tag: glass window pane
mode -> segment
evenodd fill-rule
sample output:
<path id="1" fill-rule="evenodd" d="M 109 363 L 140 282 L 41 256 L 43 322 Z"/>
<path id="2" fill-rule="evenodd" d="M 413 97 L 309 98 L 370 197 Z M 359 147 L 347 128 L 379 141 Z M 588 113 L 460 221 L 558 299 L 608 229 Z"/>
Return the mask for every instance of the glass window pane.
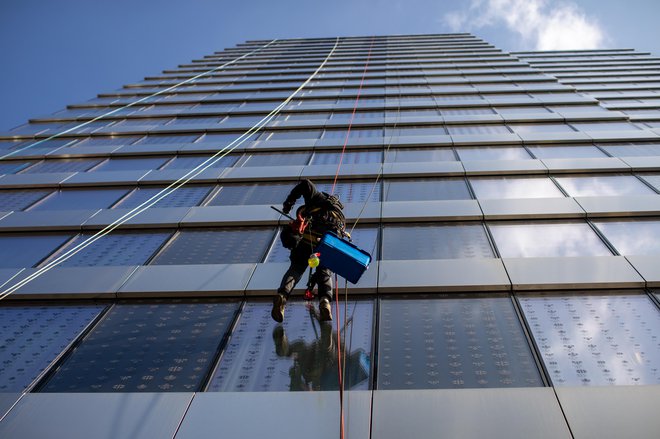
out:
<path id="1" fill-rule="evenodd" d="M 583 196 L 608 196 L 639 195 L 654 194 L 655 192 L 635 177 L 631 175 L 606 175 L 604 176 L 584 176 L 562 177 L 556 177 L 556 181 L 562 186 L 569 195 L 574 197 Z"/>
<path id="2" fill-rule="evenodd" d="M 26 168 L 34 162 L 19 161 L 3 160 L 0 164 L 0 174 L 12 174 Z"/>
<path id="3" fill-rule="evenodd" d="M 638 219 L 634 220 L 612 221 L 594 221 L 594 223 L 607 239 L 616 249 L 621 255 L 660 255 L 660 220 L 654 219 Z"/>
<path id="4" fill-rule="evenodd" d="M 276 131 L 272 132 L 268 138 L 268 140 L 289 140 L 302 139 L 311 140 L 320 138 L 321 134 L 321 130 L 289 130 L 287 131 Z"/>
<path id="5" fill-rule="evenodd" d="M 511 132 L 505 125 L 487 124 L 483 125 L 450 125 L 447 127 L 450 135 L 476 135 L 499 134 L 510 134 Z"/>
<path id="6" fill-rule="evenodd" d="M 562 257 L 585 256 L 604 256 L 612 254 L 606 246 L 591 228 L 585 223 L 580 222 L 560 223 L 543 223 L 494 223 L 489 225 L 501 257 Z"/>
<path id="7" fill-rule="evenodd" d="M 567 158 L 595 158 L 606 157 L 606 155 L 600 150 L 594 146 L 590 145 L 580 146 L 577 145 L 573 146 L 527 146 L 535 156 L 540 159 Z"/>
<path id="8" fill-rule="evenodd" d="M 49 190 L 2 190 L 0 193 L 0 211 L 21 211 L 52 192 Z"/>
<path id="9" fill-rule="evenodd" d="M 618 145 L 614 145 L 600 144 L 600 146 L 610 154 L 616 157 L 655 156 L 660 156 L 660 144 L 656 144 Z"/>
<path id="10" fill-rule="evenodd" d="M 543 386 L 542 380 L 510 298 L 502 296 L 496 297 L 457 295 L 435 295 L 410 298 L 385 298 L 380 301 L 378 374 L 377 381 L 378 389 L 494 388 Z"/>
<path id="11" fill-rule="evenodd" d="M 346 151 L 343 155 L 339 152 L 315 152 L 312 158 L 311 165 L 335 165 L 339 164 L 341 158 L 342 165 L 362 164 L 373 163 L 381 163 L 382 153 L 379 151 L 370 151 Z"/>
<path id="12" fill-rule="evenodd" d="M 563 197 L 565 196 L 550 179 L 546 177 L 488 177 L 480 178 L 470 178 L 470 182 L 477 198 L 480 199 L 505 199 L 528 198 Z"/>
<path id="13" fill-rule="evenodd" d="M 652 185 L 656 190 L 660 191 L 660 175 L 658 174 L 640 174 L 641 177 L 646 181 Z"/>
<path id="14" fill-rule="evenodd" d="M 384 201 L 408 201 L 431 200 L 455 200 L 472 199 L 464 178 L 424 178 L 422 179 L 388 180 L 384 182 Z"/>
<path id="15" fill-rule="evenodd" d="M 583 131 L 607 131 L 609 130 L 613 131 L 630 130 L 636 131 L 641 129 L 631 123 L 625 122 L 571 122 L 571 125 L 578 130 Z"/>
<path id="16" fill-rule="evenodd" d="M 504 147 L 492 146 L 490 147 L 463 147 L 455 148 L 461 160 L 526 160 L 532 158 L 526 150 L 522 147 Z"/>
<path id="17" fill-rule="evenodd" d="M 308 164 L 311 153 L 305 152 L 299 153 L 273 153 L 251 154 L 247 156 L 247 161 L 241 165 L 245 167 L 268 166 L 281 166 L 304 165 Z"/>
<path id="18" fill-rule="evenodd" d="M 0 268 L 13 268 L 32 267 L 47 257 L 56 249 L 66 242 L 72 236 L 60 234 L 39 235 L 31 234 L 0 234 Z"/>
<path id="19" fill-rule="evenodd" d="M 349 134 L 349 138 L 377 138 L 383 136 L 383 129 L 351 129 Z M 323 139 L 346 139 L 347 130 L 325 130 L 323 135 Z"/>
<path id="20" fill-rule="evenodd" d="M 383 260 L 443 259 L 468 258 L 490 258 L 494 256 L 492 249 L 483 227 L 481 224 L 450 223 L 436 223 L 432 224 L 402 225 L 388 225 L 383 227 Z"/>
<path id="21" fill-rule="evenodd" d="M 211 186 L 190 186 L 186 185 L 175 190 L 154 204 L 149 208 L 165 208 L 188 207 L 198 206 L 204 199 L 213 187 Z M 149 200 L 160 192 L 165 187 L 139 187 L 133 191 L 112 208 L 132 209 Z"/>
<path id="22" fill-rule="evenodd" d="M 660 384 L 660 348 L 657 338 L 660 327 L 660 313 L 647 296 L 642 294 L 585 295 L 577 296 L 556 295 L 520 297 L 522 308 L 552 380 L 554 386 L 587 386 Z"/>
<path id="23" fill-rule="evenodd" d="M 506 115 L 533 115 L 547 113 L 551 111 L 544 107 L 534 106 L 525 106 L 517 107 L 513 106 L 511 107 L 498 107 L 494 108 L 499 114 Z"/>
<path id="24" fill-rule="evenodd" d="M 135 392 L 198 391 L 220 348 L 219 344 L 229 329 L 240 304 L 235 301 L 203 300 L 175 301 L 152 300 L 119 303 L 112 308 L 46 382 L 41 385 L 39 392 Z"/>
<path id="25" fill-rule="evenodd" d="M 487 108 L 460 108 L 456 109 L 441 109 L 442 115 L 454 116 L 471 115 L 475 115 L 492 114 L 494 113 L 493 109 Z"/>
<path id="26" fill-rule="evenodd" d="M 393 162 L 397 163 L 408 162 L 424 162 L 447 161 L 457 161 L 452 148 L 391 148 L 385 152 L 385 162 Z"/>
<path id="27" fill-rule="evenodd" d="M 212 156 L 178 156 L 166 164 L 162 169 L 181 169 L 189 171 L 200 165 L 210 158 Z M 214 168 L 230 167 L 234 165 L 238 159 L 239 156 L 235 155 L 227 155 L 223 157 L 213 159 L 218 161 L 209 167 Z M 207 162 L 204 166 L 209 164 Z"/>
<path id="28" fill-rule="evenodd" d="M 177 235 L 152 262 L 153 265 L 218 264 L 254 263 L 261 262 L 267 249 L 271 244 L 274 233 L 273 229 L 267 228 L 251 228 L 206 229 L 182 230 Z"/>
<path id="29" fill-rule="evenodd" d="M 90 172 L 124 171 L 135 170 L 143 170 L 156 169 L 165 163 L 170 158 L 156 157 L 152 157 L 148 158 L 136 158 L 126 159 L 112 158 L 104 162 Z"/>
<path id="30" fill-rule="evenodd" d="M 100 162 L 100 159 L 61 159 L 59 160 L 48 160 L 42 161 L 24 171 L 24 173 L 32 174 L 33 173 L 46 173 L 69 172 L 84 172 L 91 168 Z"/>
<path id="31" fill-rule="evenodd" d="M 215 143 L 220 147 L 229 145 L 233 143 L 233 146 L 237 146 L 239 142 L 246 141 L 254 139 L 255 135 L 243 136 L 244 133 L 207 133 L 200 138 L 194 143 Z M 242 140 L 237 140 L 240 138 Z"/>
<path id="32" fill-rule="evenodd" d="M 87 138 L 79 142 L 72 145 L 72 147 L 78 147 L 82 146 L 86 147 L 103 146 L 120 146 L 133 144 L 137 140 L 141 138 L 140 136 L 108 136 L 106 137 L 93 137 Z"/>
<path id="33" fill-rule="evenodd" d="M 42 305 L 20 306 L 4 304 L 0 309 L 0 392 L 22 392 L 27 389 L 100 313 L 104 307 L 100 305 Z"/>
<path id="34" fill-rule="evenodd" d="M 407 127 L 387 128 L 385 131 L 385 137 L 396 136 L 439 136 L 446 135 L 447 132 L 444 126 L 409 126 Z"/>
<path id="35" fill-rule="evenodd" d="M 338 181 L 335 186 L 334 191 L 332 191 L 332 183 L 316 183 L 317 190 L 328 193 L 334 192 L 334 195 L 338 195 L 342 203 L 363 203 L 368 200 L 370 202 L 380 202 L 380 184 L 373 182 L 344 182 Z"/>
<path id="36" fill-rule="evenodd" d="M 518 134 L 539 133 L 569 133 L 576 131 L 567 124 L 556 124 L 558 123 L 550 124 L 544 124 L 538 123 L 540 124 L 507 124 L 514 132 Z"/>
<path id="37" fill-rule="evenodd" d="M 142 265 L 155 253 L 172 234 L 169 230 L 161 232 L 114 232 L 102 237 L 61 263 L 60 266 L 69 267 L 114 266 Z M 78 245 L 93 235 L 89 232 L 77 236 L 57 253 L 55 257 Z"/>
<path id="38" fill-rule="evenodd" d="M 193 143 L 199 136 L 197 133 L 192 135 L 178 135 L 166 136 L 152 135 L 144 137 L 138 144 L 144 145 L 153 144 L 180 144 Z"/>
<path id="39" fill-rule="evenodd" d="M 319 391 L 338 390 L 336 335 L 330 322 L 319 323 L 314 316 L 315 308 L 309 309 L 303 301 L 293 300 L 287 303 L 286 318 L 283 324 L 275 324 L 270 316 L 271 302 L 247 302 L 208 387 L 208 391 Z M 342 345 L 342 358 L 346 358 L 344 390 L 370 390 L 371 378 L 373 313 L 374 303 L 369 300 L 352 300 L 347 303 L 347 315 L 343 316 L 342 310 L 343 333 L 350 334 Z"/>
<path id="40" fill-rule="evenodd" d="M 64 210 L 105 209 L 109 207 L 120 198 L 128 192 L 126 189 L 73 189 L 58 191 L 53 193 L 29 209 L 33 211 Z"/>
<path id="41" fill-rule="evenodd" d="M 254 183 L 256 184 L 238 185 L 226 185 L 222 186 L 215 196 L 209 201 L 207 205 L 212 206 L 253 205 L 273 205 L 280 206 L 284 201 L 289 193 L 295 186 L 295 184 L 289 183 Z"/>

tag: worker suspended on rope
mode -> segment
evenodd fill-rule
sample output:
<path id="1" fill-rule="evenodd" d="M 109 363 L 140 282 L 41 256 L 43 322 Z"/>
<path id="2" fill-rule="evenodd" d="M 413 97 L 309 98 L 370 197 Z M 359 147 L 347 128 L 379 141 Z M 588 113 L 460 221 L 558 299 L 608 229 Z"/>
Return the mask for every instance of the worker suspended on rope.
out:
<path id="1" fill-rule="evenodd" d="M 314 258 L 309 258 L 315 254 L 314 250 L 321 238 L 326 232 L 331 231 L 341 236 L 347 236 L 345 229 L 345 218 L 342 211 L 343 207 L 337 196 L 318 191 L 313 183 L 307 179 L 303 179 L 297 184 L 289 194 L 283 204 L 283 212 L 288 214 L 299 198 L 304 197 L 304 205 L 299 208 L 296 213 L 296 218 L 284 227 L 280 235 L 283 246 L 291 251 L 290 258 L 291 263 L 284 275 L 273 302 L 271 317 L 278 322 L 283 322 L 285 305 L 291 292 L 305 272 L 308 266 L 315 265 Z M 323 266 L 322 262 L 317 268 L 308 285 L 308 291 L 315 283 L 318 287 L 319 303 L 319 320 L 324 321 L 332 320 L 332 316 L 330 303 L 333 299 L 332 288 L 331 271 Z"/>

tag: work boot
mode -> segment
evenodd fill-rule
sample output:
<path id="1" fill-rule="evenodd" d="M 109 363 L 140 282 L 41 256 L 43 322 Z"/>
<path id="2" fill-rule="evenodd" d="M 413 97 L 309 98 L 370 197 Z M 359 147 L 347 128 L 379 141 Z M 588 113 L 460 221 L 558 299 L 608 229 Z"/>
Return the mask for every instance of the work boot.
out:
<path id="1" fill-rule="evenodd" d="M 323 322 L 326 321 L 333 321 L 330 302 L 327 298 L 323 298 L 320 300 L 319 307 L 319 321 Z"/>
<path id="2" fill-rule="evenodd" d="M 277 294 L 274 299 L 272 308 L 271 315 L 274 320 L 279 323 L 283 322 L 285 306 L 287 300 L 286 297 L 281 294 Z"/>

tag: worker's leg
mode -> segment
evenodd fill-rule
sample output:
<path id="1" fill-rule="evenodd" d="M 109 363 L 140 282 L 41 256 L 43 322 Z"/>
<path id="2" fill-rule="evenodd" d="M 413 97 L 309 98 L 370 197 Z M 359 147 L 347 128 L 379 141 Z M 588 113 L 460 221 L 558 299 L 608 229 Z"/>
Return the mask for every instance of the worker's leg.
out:
<path id="1" fill-rule="evenodd" d="M 281 295 L 288 299 L 288 297 L 299 281 L 304 274 L 308 266 L 307 264 L 307 260 L 309 256 L 309 251 L 301 246 L 300 245 L 293 249 L 290 256 L 291 263 L 283 277 L 280 286 L 277 291 Z"/>
<path id="2" fill-rule="evenodd" d="M 330 303 L 332 302 L 332 272 L 328 269 L 319 267 L 316 272 L 316 278 L 318 286 L 319 296 L 319 321 L 328 321 L 332 320 L 332 315 Z"/>

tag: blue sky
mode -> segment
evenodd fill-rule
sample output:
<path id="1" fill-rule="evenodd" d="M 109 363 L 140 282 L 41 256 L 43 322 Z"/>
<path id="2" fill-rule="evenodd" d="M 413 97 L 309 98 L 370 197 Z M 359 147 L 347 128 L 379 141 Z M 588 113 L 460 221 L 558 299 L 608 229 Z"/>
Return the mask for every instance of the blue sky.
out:
<path id="1" fill-rule="evenodd" d="M 469 31 L 506 51 L 565 48 L 630 47 L 660 55 L 660 31 L 656 21 L 660 11 L 658 0 L 588 0 L 562 1 L 540 0 L 409 0 L 402 1 L 366 0 L 190 0 L 184 1 L 162 0 L 1 0 L 0 5 L 0 55 L 3 62 L 0 85 L 0 130 L 6 130 L 35 117 L 47 115 L 72 103 L 80 102 L 166 69 L 249 39 L 425 33 Z"/>

